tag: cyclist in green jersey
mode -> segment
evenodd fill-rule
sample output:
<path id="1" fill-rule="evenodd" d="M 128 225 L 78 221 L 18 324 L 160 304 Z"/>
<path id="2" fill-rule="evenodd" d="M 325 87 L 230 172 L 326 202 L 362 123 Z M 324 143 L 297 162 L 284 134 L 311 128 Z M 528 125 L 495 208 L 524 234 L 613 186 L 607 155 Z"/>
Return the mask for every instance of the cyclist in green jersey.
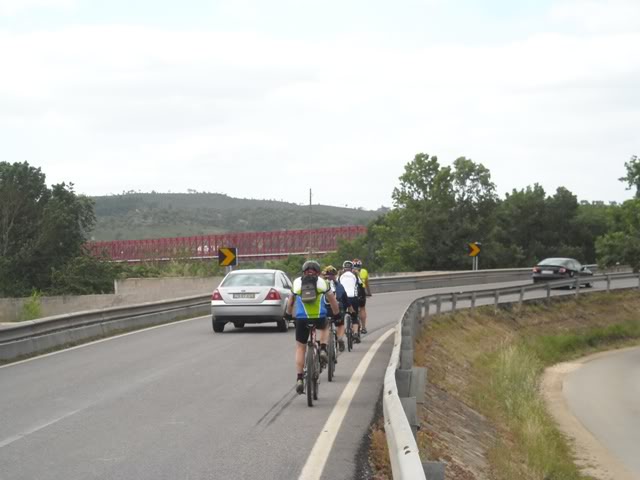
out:
<path id="1" fill-rule="evenodd" d="M 293 294 L 289 298 L 284 317 L 288 321 L 295 318 L 296 332 L 296 344 L 295 363 L 297 376 L 296 383 L 296 392 L 302 395 L 304 387 L 304 362 L 309 334 L 309 324 L 314 324 L 319 334 L 320 348 L 320 359 L 325 365 L 328 359 L 327 350 L 327 344 L 329 332 L 327 318 L 340 319 L 340 311 L 335 296 L 331 291 L 327 282 L 319 277 L 321 270 L 319 263 L 310 259 L 304 263 L 302 269 L 302 276 L 295 279 L 293 285 Z M 326 306 L 330 306 L 331 312 Z"/>

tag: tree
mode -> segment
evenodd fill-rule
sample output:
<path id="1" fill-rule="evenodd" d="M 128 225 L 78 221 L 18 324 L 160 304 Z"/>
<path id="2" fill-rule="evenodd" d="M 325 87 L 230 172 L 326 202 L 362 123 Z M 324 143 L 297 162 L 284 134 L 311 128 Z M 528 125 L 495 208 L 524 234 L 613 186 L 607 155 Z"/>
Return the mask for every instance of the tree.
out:
<path id="1" fill-rule="evenodd" d="M 624 177 L 619 178 L 619 180 L 628 183 L 628 189 L 629 190 L 635 187 L 636 191 L 635 198 L 640 198 L 640 158 L 635 155 L 631 157 L 629 162 L 625 162 L 625 166 L 627 173 Z"/>
<path id="2" fill-rule="evenodd" d="M 625 201 L 616 213 L 616 230 L 608 233 L 601 237 L 596 242 L 596 250 L 599 264 L 603 266 L 612 266 L 617 264 L 630 265 L 635 272 L 640 271 L 640 198 Z"/>
<path id="3" fill-rule="evenodd" d="M 404 259 L 410 269 L 419 270 L 455 268 L 469 268 L 469 263 L 466 254 L 466 243 L 477 240 L 484 241 L 489 238 L 495 224 L 495 211 L 498 201 L 489 171 L 483 166 L 463 157 L 456 159 L 452 166 L 441 167 L 436 157 L 421 153 L 415 156 L 413 161 L 406 165 L 404 174 L 400 178 L 400 186 L 395 189 L 392 196 L 398 212 L 392 221 L 401 228 L 398 249 L 395 254 L 388 252 L 388 258 Z"/>
<path id="4" fill-rule="evenodd" d="M 56 269 L 60 270 L 68 260 L 83 255 L 83 247 L 94 224 L 93 202 L 86 197 L 76 195 L 71 184 L 61 183 L 48 188 L 45 183 L 45 177 L 40 168 L 32 167 L 26 162 L 12 164 L 0 161 L 0 295 L 28 295 L 33 289 L 46 290 L 52 286 L 52 272 Z"/>

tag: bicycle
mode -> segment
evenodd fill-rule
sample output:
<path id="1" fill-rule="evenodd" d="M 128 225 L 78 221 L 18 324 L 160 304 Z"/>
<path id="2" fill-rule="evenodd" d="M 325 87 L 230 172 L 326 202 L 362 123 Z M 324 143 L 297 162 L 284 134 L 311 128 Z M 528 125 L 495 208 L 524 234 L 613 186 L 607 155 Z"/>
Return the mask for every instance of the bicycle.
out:
<path id="1" fill-rule="evenodd" d="M 328 362 L 327 368 L 328 374 L 328 381 L 331 382 L 335 374 L 335 366 L 337 363 L 338 350 L 337 343 L 337 334 L 335 324 L 331 319 L 330 324 L 329 341 L 327 346 Z"/>
<path id="2" fill-rule="evenodd" d="M 346 312 L 344 316 L 345 326 L 345 332 L 347 339 L 347 348 L 349 352 L 353 349 L 354 338 L 352 330 L 352 317 L 350 313 Z"/>
<path id="3" fill-rule="evenodd" d="M 316 339 L 316 325 L 313 323 L 308 323 L 307 325 L 310 331 L 308 340 L 303 373 L 304 388 L 307 395 L 307 403 L 309 407 L 313 407 L 313 401 L 318 399 L 319 382 L 321 370 L 319 351 L 319 345 Z"/>

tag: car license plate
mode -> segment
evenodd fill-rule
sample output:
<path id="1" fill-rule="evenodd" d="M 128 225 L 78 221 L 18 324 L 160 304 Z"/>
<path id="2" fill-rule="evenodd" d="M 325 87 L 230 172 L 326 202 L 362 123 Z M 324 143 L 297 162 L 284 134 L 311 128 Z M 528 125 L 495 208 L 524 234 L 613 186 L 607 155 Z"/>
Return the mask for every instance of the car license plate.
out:
<path id="1" fill-rule="evenodd" d="M 542 272 L 540 273 L 545 274 L 551 274 L 555 273 L 551 270 L 542 270 Z"/>
<path id="2" fill-rule="evenodd" d="M 255 298 L 255 294 L 253 293 L 234 293 L 233 296 L 234 299 L 253 299 Z"/>

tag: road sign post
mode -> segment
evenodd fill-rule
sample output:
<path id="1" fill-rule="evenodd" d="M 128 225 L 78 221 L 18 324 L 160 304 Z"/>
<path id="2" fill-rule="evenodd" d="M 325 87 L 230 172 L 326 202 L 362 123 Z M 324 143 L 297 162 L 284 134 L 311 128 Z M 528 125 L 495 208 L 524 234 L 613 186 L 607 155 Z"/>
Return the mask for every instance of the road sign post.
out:
<path id="1" fill-rule="evenodd" d="M 481 243 L 479 242 L 471 242 L 473 243 L 468 243 L 468 256 L 472 257 L 472 270 L 476 271 L 477 269 L 478 271 L 478 266 L 479 262 L 478 262 L 480 250 Z"/>

